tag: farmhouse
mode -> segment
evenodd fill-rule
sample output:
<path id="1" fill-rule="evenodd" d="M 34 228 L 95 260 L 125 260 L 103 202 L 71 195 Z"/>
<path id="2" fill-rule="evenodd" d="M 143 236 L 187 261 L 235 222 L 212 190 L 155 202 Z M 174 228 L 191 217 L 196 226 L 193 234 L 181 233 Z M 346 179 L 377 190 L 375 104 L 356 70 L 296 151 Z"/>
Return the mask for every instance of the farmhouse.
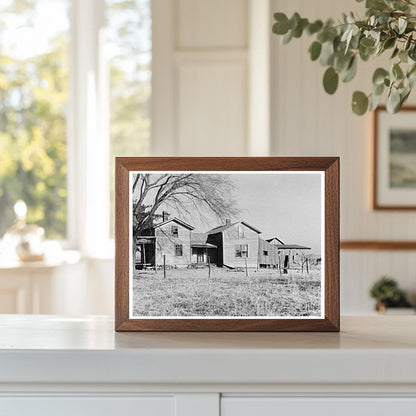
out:
<path id="1" fill-rule="evenodd" d="M 294 244 L 286 244 L 277 237 L 265 240 L 260 237 L 261 231 L 244 221 L 233 222 L 226 220 L 225 224 L 214 228 L 205 233 L 194 232 L 194 227 L 181 219 L 175 217 L 170 219 L 167 212 L 162 213 L 162 222 L 156 224 L 135 237 L 135 268 L 153 268 L 165 264 L 171 267 L 188 267 L 192 265 L 215 264 L 219 267 L 226 267 L 231 269 L 240 268 L 277 268 L 286 273 L 289 268 L 302 268 L 307 258 L 305 253 L 311 248 Z"/>
<path id="2" fill-rule="evenodd" d="M 282 241 L 276 237 L 271 238 L 265 241 L 276 248 L 278 257 L 278 263 L 283 269 L 286 273 L 288 269 L 296 267 L 303 267 L 305 261 L 308 262 L 308 260 L 305 253 L 310 250 L 310 247 L 303 246 L 294 244 L 286 244 Z M 305 265 L 308 267 L 308 264 Z"/>
<path id="3" fill-rule="evenodd" d="M 217 246 L 216 256 L 215 261 L 218 266 L 222 267 L 224 266 L 232 268 L 241 267 L 258 267 L 259 237 L 261 233 L 258 229 L 243 221 L 232 223 L 227 219 L 225 224 L 208 231 L 208 242 Z"/>

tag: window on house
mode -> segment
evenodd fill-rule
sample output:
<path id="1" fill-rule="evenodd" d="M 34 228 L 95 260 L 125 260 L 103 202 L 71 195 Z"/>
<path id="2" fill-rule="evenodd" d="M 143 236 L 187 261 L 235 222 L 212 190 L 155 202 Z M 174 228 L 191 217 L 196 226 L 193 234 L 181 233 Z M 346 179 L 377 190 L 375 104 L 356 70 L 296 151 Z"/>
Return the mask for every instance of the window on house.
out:
<path id="1" fill-rule="evenodd" d="M 268 251 L 267 250 L 263 250 L 263 254 L 264 256 L 268 256 Z"/>
<path id="2" fill-rule="evenodd" d="M 235 257 L 248 257 L 248 245 L 246 244 L 242 244 L 244 245 L 236 245 L 235 248 Z"/>
<path id="3" fill-rule="evenodd" d="M 171 226 L 171 235 L 174 237 L 178 237 L 178 226 Z"/>
<path id="4" fill-rule="evenodd" d="M 238 226 L 238 238 L 244 238 L 244 228 L 242 226 Z"/>
<path id="5" fill-rule="evenodd" d="M 182 244 L 175 244 L 175 256 L 183 256 L 183 248 Z"/>

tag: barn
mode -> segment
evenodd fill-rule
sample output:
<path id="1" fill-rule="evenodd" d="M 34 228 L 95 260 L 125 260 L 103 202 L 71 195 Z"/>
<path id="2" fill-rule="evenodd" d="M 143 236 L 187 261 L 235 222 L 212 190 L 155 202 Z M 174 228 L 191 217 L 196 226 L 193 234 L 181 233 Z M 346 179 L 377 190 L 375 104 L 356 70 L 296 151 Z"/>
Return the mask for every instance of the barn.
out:
<path id="1" fill-rule="evenodd" d="M 217 250 L 216 264 L 220 267 L 224 266 L 229 268 L 246 267 L 258 267 L 259 237 L 261 231 L 244 221 L 232 222 L 226 219 L 226 223 L 207 232 L 208 237 L 207 242 L 216 246 Z"/>

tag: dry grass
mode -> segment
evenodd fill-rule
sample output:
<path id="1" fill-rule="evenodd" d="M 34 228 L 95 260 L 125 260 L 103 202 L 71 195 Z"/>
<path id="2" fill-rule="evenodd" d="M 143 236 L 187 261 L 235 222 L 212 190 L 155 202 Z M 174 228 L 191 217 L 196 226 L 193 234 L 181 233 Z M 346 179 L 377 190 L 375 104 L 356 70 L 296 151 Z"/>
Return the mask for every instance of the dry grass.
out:
<path id="1" fill-rule="evenodd" d="M 167 278 L 163 279 L 163 271 L 136 271 L 133 280 L 133 316 L 319 316 L 321 299 L 320 270 L 312 270 L 309 274 L 294 272 L 282 276 L 277 270 L 268 270 L 250 271 L 248 277 L 242 272 L 234 272 L 225 270 L 221 268 L 213 268 L 209 279 L 207 269 L 167 270 Z"/>

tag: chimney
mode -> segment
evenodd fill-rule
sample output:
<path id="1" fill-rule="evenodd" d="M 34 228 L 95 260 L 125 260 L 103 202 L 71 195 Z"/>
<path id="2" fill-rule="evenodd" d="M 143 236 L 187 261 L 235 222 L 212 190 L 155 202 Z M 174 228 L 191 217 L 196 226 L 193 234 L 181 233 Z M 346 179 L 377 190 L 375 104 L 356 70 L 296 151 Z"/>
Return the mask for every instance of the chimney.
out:
<path id="1" fill-rule="evenodd" d="M 164 222 L 169 220 L 169 216 L 170 216 L 169 212 L 165 211 L 163 211 L 162 214 L 162 221 Z"/>
<path id="2" fill-rule="evenodd" d="M 226 220 L 226 224 L 224 225 L 229 226 L 231 225 L 231 221 L 228 217 Z"/>

